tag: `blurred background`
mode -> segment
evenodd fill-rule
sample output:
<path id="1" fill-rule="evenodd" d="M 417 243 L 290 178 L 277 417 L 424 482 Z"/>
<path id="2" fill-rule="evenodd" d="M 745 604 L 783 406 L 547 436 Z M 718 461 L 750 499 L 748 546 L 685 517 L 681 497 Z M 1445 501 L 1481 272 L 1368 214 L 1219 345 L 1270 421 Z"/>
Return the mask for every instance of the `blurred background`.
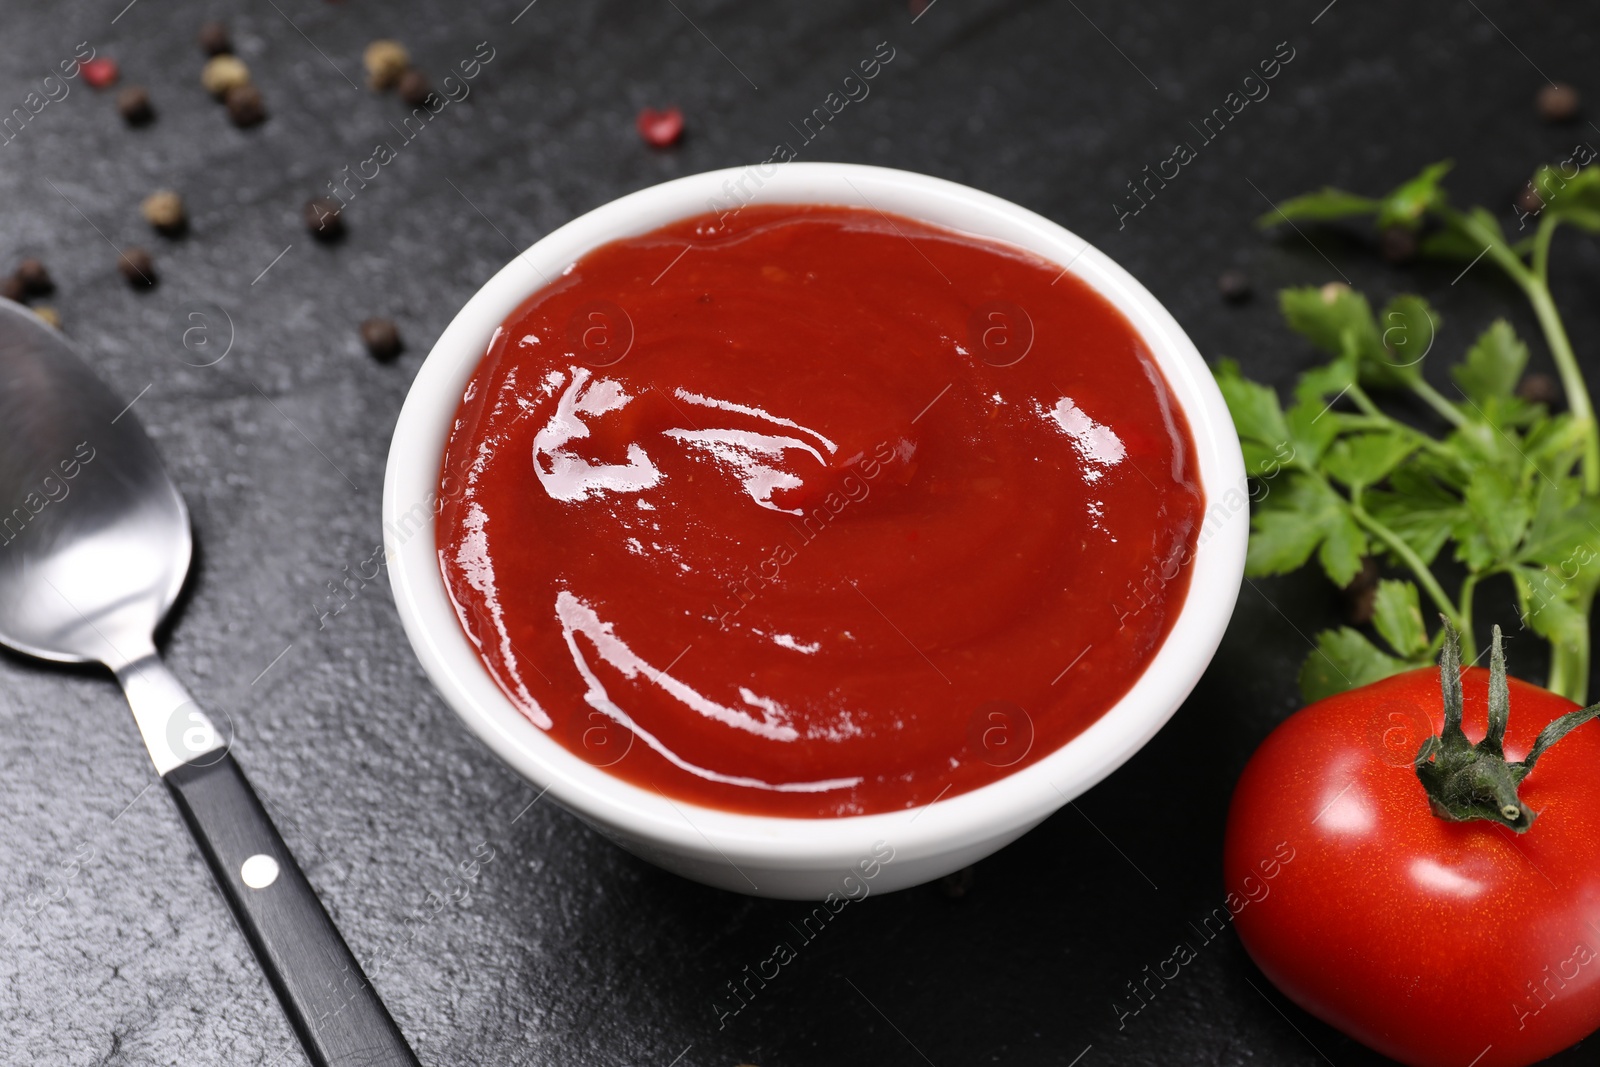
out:
<path id="1" fill-rule="evenodd" d="M 1209 360 L 1233 355 L 1251 376 L 1286 387 L 1314 356 L 1274 309 L 1277 288 L 1346 279 L 1378 300 L 1416 289 L 1444 315 L 1440 341 L 1456 353 L 1499 314 L 1539 336 L 1513 289 L 1492 271 L 1389 262 L 1357 232 L 1261 233 L 1253 221 L 1276 202 L 1327 183 L 1374 194 L 1447 157 L 1458 202 L 1486 204 L 1514 231 L 1513 199 L 1534 168 L 1600 140 L 1594 4 L 1316 0 L 1291 4 L 993 0 L 733 4 L 696 0 L 470 2 L 69 0 L 9 7 L 0 52 L 0 274 L 37 258 L 54 284 L 28 297 L 48 309 L 154 436 L 193 512 L 199 561 L 164 646 L 169 664 L 204 704 L 231 719 L 240 758 L 305 870 L 426 1064 L 808 1065 L 813 1064 L 1367 1064 L 1378 1058 L 1285 1002 L 1224 932 L 1138 1011 L 1129 991 L 1223 900 L 1219 853 L 1230 786 L 1259 739 L 1299 705 L 1295 679 L 1310 634 L 1342 619 L 1340 597 L 1315 573 L 1248 585 L 1214 666 L 1170 726 L 1120 772 L 1020 841 L 958 878 L 850 907 L 732 1017 L 728 992 L 809 909 L 706 890 L 624 855 L 538 795 L 468 735 L 422 677 L 381 575 L 332 600 L 327 584 L 373 573 L 384 456 L 408 384 L 433 341 L 467 298 L 519 249 L 603 201 L 675 176 L 766 159 L 784 141 L 801 157 L 902 167 L 973 185 L 1042 213 L 1098 245 L 1164 300 Z M 8 1061 L 47 1064 L 304 1064 L 301 1052 L 151 767 L 110 678 L 0 658 L 0 1038 Z M 1585 367 L 1598 373 L 1600 253 L 1594 240 L 1564 232 L 1555 249 L 1556 294 Z M 389 39 L 448 101 L 423 125 L 395 89 L 370 89 L 364 51 Z M 202 25 L 219 19 L 255 93 L 219 104 L 202 85 Z M 374 178 L 346 189 L 342 241 L 318 241 L 306 227 L 305 205 L 367 161 L 381 141 L 395 149 Z M 893 59 L 811 140 L 795 128 L 883 47 Z M 1279 75 L 1209 141 L 1193 128 L 1274 57 Z M 1177 176 L 1140 203 L 1128 191 L 1184 140 L 1198 150 Z M 141 213 L 157 190 L 181 193 L 187 224 L 166 237 Z M 1577 88 L 1575 115 L 1541 115 L 1535 95 L 1553 81 Z M 1510 588 L 1486 587 L 1479 615 L 1514 625 Z M 131 286 L 121 266 L 131 246 L 145 250 L 158 284 Z M 661 148 L 672 121 L 638 124 L 641 111 L 679 108 L 682 137 Z M 386 336 L 361 336 L 368 318 L 390 319 L 403 347 L 390 359 Z M 212 331 L 203 352 L 183 340 L 199 309 Z M 1513 670 L 1538 681 L 1543 660 L 1513 653 Z"/>

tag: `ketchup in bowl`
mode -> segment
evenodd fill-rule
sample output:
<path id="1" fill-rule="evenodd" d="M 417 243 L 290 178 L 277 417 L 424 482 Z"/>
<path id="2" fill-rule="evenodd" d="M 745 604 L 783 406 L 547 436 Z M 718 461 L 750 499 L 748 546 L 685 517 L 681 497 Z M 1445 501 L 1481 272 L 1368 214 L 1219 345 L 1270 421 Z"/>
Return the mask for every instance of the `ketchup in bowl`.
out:
<path id="1" fill-rule="evenodd" d="M 1111 708 L 1149 664 L 1183 603 L 1204 503 L 1188 424 L 1141 338 L 1112 304 L 1059 265 L 996 243 L 865 209 L 751 205 L 729 218 L 697 217 L 595 249 L 532 296 L 501 325 L 464 393 L 443 460 L 437 533 L 439 564 L 462 626 L 501 689 L 529 720 L 583 759 L 668 798 L 753 814 L 826 818 L 916 807 L 987 784 L 1058 749 Z"/>

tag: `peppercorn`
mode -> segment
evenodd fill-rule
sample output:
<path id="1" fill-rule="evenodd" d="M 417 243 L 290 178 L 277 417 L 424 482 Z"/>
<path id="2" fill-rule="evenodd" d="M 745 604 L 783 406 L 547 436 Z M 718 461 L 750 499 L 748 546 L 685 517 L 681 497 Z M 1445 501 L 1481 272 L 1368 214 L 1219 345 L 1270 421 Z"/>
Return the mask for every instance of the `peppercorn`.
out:
<path id="1" fill-rule="evenodd" d="M 232 52 L 231 40 L 226 26 L 218 21 L 207 21 L 200 29 L 198 39 L 202 50 L 209 56 L 216 56 Z"/>
<path id="2" fill-rule="evenodd" d="M 1532 403 L 1542 404 L 1548 407 L 1555 405 L 1561 398 L 1561 390 L 1556 377 L 1546 373 L 1530 373 L 1523 378 L 1516 389 L 1517 396 Z"/>
<path id="3" fill-rule="evenodd" d="M 952 899 L 959 899 L 966 896 L 971 890 L 975 881 L 975 867 L 968 866 L 943 877 L 939 882 L 939 888 L 943 895 Z"/>
<path id="4" fill-rule="evenodd" d="M 55 308 L 47 306 L 42 306 L 32 309 L 37 317 L 52 328 L 60 329 L 62 322 L 60 315 Z"/>
<path id="5" fill-rule="evenodd" d="M 388 318 L 374 317 L 361 322 L 360 333 L 363 342 L 371 355 L 380 360 L 386 361 L 393 358 L 400 352 L 402 345 L 396 324 Z"/>
<path id="6" fill-rule="evenodd" d="M 118 269 L 128 282 L 138 288 L 147 288 L 155 285 L 157 277 L 152 258 L 145 249 L 131 245 L 119 254 Z"/>
<path id="7" fill-rule="evenodd" d="M 21 283 L 26 295 L 33 296 L 48 294 L 55 288 L 54 283 L 44 264 L 38 258 L 26 258 L 17 266 L 16 277 Z"/>
<path id="8" fill-rule="evenodd" d="M 247 84 L 232 87 L 226 92 L 225 103 L 230 119 L 237 127 L 248 128 L 259 124 L 267 118 L 261 94 L 255 86 Z"/>
<path id="9" fill-rule="evenodd" d="M 183 201 L 180 195 L 170 190 L 161 190 L 150 195 L 142 202 L 141 209 L 143 216 L 157 232 L 170 237 L 180 236 L 187 228 L 187 217 Z"/>
<path id="10" fill-rule="evenodd" d="M 1219 275 L 1217 279 L 1218 292 L 1224 300 L 1230 303 L 1241 303 L 1249 299 L 1252 293 L 1251 283 L 1242 270 L 1230 269 Z"/>
<path id="11" fill-rule="evenodd" d="M 202 84 L 208 93 L 219 99 L 223 99 L 230 88 L 250 84 L 250 76 L 248 67 L 236 57 L 230 54 L 220 54 L 207 61 L 202 70 L 201 77 Z"/>
<path id="12" fill-rule="evenodd" d="M 1363 625 L 1371 621 L 1375 613 L 1375 602 L 1380 574 L 1376 561 L 1369 556 L 1362 559 L 1362 569 L 1343 591 L 1347 620 L 1353 625 Z"/>
<path id="13" fill-rule="evenodd" d="M 21 279 L 15 272 L 0 279 L 0 297 L 16 302 L 22 302 L 26 296 L 25 288 Z"/>
<path id="14" fill-rule="evenodd" d="M 643 140 L 652 147 L 659 148 L 669 147 L 678 142 L 683 134 L 685 122 L 681 109 L 674 106 L 661 111 L 651 108 L 642 109 L 636 118 L 636 127 Z"/>
<path id="15" fill-rule="evenodd" d="M 128 86 L 119 91 L 116 103 L 119 114 L 129 126 L 140 126 L 148 123 L 155 117 L 147 89 L 141 86 Z"/>
<path id="16" fill-rule="evenodd" d="M 104 89 L 115 83 L 119 76 L 119 67 L 115 60 L 108 57 L 96 57 L 80 63 L 79 69 L 87 84 L 96 89 Z"/>
<path id="17" fill-rule="evenodd" d="M 1396 226 L 1384 229 L 1380 235 L 1380 251 L 1384 259 L 1392 263 L 1405 263 L 1415 258 L 1418 250 L 1418 241 L 1414 232 L 1404 227 Z"/>
<path id="18" fill-rule="evenodd" d="M 423 106 L 432 92 L 428 78 L 421 71 L 409 69 L 399 78 L 397 90 L 404 102 L 414 107 Z"/>
<path id="19" fill-rule="evenodd" d="M 369 44 L 365 50 L 363 59 L 368 75 L 369 85 L 376 90 L 384 90 L 394 86 L 409 66 L 410 60 L 408 52 L 399 42 L 388 39 L 379 39 Z"/>
<path id="20" fill-rule="evenodd" d="M 303 215 L 306 227 L 317 239 L 325 241 L 335 241 L 342 237 L 345 231 L 342 216 L 342 202 L 330 197 L 319 197 L 311 200 L 304 206 Z"/>
<path id="21" fill-rule="evenodd" d="M 1570 122 L 1577 117 L 1580 104 L 1580 96 L 1572 86 L 1562 83 L 1553 83 L 1540 88 L 1536 98 L 1536 107 L 1541 119 L 1548 123 L 1555 124 Z"/>

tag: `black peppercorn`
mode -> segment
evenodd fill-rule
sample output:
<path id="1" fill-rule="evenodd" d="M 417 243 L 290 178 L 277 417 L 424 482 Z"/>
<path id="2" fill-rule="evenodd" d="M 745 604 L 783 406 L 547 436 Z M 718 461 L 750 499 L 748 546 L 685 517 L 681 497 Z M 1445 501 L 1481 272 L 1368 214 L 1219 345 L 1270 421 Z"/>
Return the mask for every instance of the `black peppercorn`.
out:
<path id="1" fill-rule="evenodd" d="M 1370 556 L 1362 560 L 1362 569 L 1343 591 L 1347 621 L 1354 625 L 1363 625 L 1372 621 L 1375 611 L 1375 602 L 1380 574 L 1376 562 Z"/>
<path id="2" fill-rule="evenodd" d="M 129 126 L 140 126 L 148 123 L 155 117 L 148 92 L 143 86 L 128 86 L 119 91 L 116 104 L 119 113 Z"/>
<path id="3" fill-rule="evenodd" d="M 147 288 L 154 285 L 157 278 L 152 258 L 145 249 L 135 246 L 131 246 L 121 251 L 118 262 L 118 269 L 128 282 L 138 288 Z"/>
<path id="4" fill-rule="evenodd" d="M 202 25 L 198 38 L 201 47 L 207 55 L 213 56 L 232 52 L 230 37 L 226 27 L 222 22 L 211 21 Z"/>
<path id="5" fill-rule="evenodd" d="M 961 869 L 940 879 L 938 886 L 943 895 L 951 899 L 959 899 L 968 895 L 971 891 L 975 881 L 975 868 L 970 866 Z"/>
<path id="6" fill-rule="evenodd" d="M 1533 403 L 1543 404 L 1548 407 L 1553 406 L 1560 400 L 1562 395 L 1559 383 L 1555 377 L 1546 373 L 1530 373 L 1523 378 L 1515 391 L 1519 397 Z"/>
<path id="7" fill-rule="evenodd" d="M 1387 228 L 1381 232 L 1379 243 L 1381 253 L 1384 259 L 1392 263 L 1405 263 L 1415 258 L 1418 248 L 1417 236 L 1408 228 L 1395 226 Z"/>
<path id="8" fill-rule="evenodd" d="M 44 264 L 36 258 L 26 258 L 19 264 L 16 274 L 22 285 L 26 295 L 33 296 L 48 294 L 55 288 L 54 283 Z"/>
<path id="9" fill-rule="evenodd" d="M 252 127 L 264 121 L 266 114 L 261 94 L 255 86 L 247 84 L 233 87 L 227 90 L 225 97 L 225 105 L 231 121 L 240 128 Z"/>
<path id="10" fill-rule="evenodd" d="M 1217 283 L 1219 293 L 1225 301 L 1232 303 L 1239 303 L 1248 299 L 1252 291 L 1251 285 L 1246 275 L 1241 270 L 1229 269 L 1218 276 Z"/>
<path id="11" fill-rule="evenodd" d="M 1570 85 L 1555 83 L 1542 87 L 1536 97 L 1536 107 L 1540 116 L 1545 122 L 1555 124 L 1569 122 L 1576 118 L 1579 110 L 1580 100 L 1578 92 Z"/>
<path id="12" fill-rule="evenodd" d="M 325 241 L 335 241 L 341 238 L 344 233 L 341 202 L 331 197 L 318 197 L 308 202 L 305 206 L 303 214 L 305 223 L 308 229 L 315 238 Z"/>
<path id="13" fill-rule="evenodd" d="M 380 317 L 367 318 L 361 323 L 360 332 L 363 343 L 371 354 L 379 360 L 391 359 L 398 354 L 402 346 L 396 323 L 389 319 Z"/>
<path id="14" fill-rule="evenodd" d="M 410 69 L 401 75 L 397 85 L 397 91 L 405 103 L 414 107 L 422 107 L 433 92 L 428 78 L 418 70 Z"/>

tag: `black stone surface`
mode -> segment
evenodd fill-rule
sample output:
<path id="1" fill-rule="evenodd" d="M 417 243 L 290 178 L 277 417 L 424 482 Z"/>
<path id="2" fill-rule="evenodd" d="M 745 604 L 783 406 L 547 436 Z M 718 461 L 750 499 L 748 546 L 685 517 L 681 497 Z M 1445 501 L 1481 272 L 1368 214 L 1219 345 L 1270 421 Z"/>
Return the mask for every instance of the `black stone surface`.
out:
<path id="1" fill-rule="evenodd" d="M 1379 191 L 1436 158 L 1455 157 L 1458 196 L 1501 209 L 1535 164 L 1600 138 L 1594 125 L 1542 126 L 1532 100 L 1547 75 L 1593 95 L 1596 4 L 1301 1 L 1287 5 L 939 0 L 916 19 L 903 3 L 485 2 L 254 0 L 234 8 L 175 0 L 9 3 L 0 37 L 0 114 L 10 114 L 84 40 L 121 63 L 123 82 L 148 86 L 158 118 L 129 130 L 113 99 L 78 80 L 0 148 L 0 255 L 43 257 L 60 287 L 48 302 L 109 384 L 136 404 L 192 508 L 200 551 L 165 644 L 166 659 L 203 702 L 232 718 L 238 755 L 334 916 L 426 1064 L 808 1065 L 813 1064 L 1368 1064 L 1377 1058 L 1285 1002 L 1225 934 L 1120 1029 L 1114 1001 L 1221 899 L 1219 854 L 1229 788 L 1254 745 L 1297 705 L 1294 677 L 1312 631 L 1337 619 L 1336 597 L 1314 575 L 1248 586 L 1214 666 L 1170 726 L 1113 778 L 977 869 L 963 896 L 929 886 L 850 907 L 722 1029 L 714 1006 L 805 909 L 702 889 L 627 856 L 536 795 L 461 728 L 412 660 L 383 579 L 320 622 L 325 586 L 374 555 L 387 440 L 414 370 L 456 309 L 517 249 L 587 209 L 663 178 L 764 158 L 882 40 L 897 50 L 866 100 L 849 106 L 801 157 L 896 165 L 975 185 L 1039 211 L 1100 245 L 1163 299 L 1209 358 L 1231 353 L 1252 373 L 1285 385 L 1310 356 L 1272 310 L 1275 288 L 1345 278 L 1378 294 L 1419 287 L 1443 310 L 1452 351 L 1499 313 L 1537 335 L 1513 292 L 1486 268 L 1388 267 L 1359 239 L 1260 235 L 1250 223 L 1269 203 L 1325 182 Z M 145 754 L 108 677 L 0 659 L 0 1062 L 87 1065 L 305 1062 Z M 315 244 L 300 223 L 301 204 L 387 139 L 408 108 L 361 85 L 361 49 L 382 36 L 399 37 L 436 81 L 486 41 L 495 58 L 350 204 L 343 243 Z M 1284 40 L 1296 55 L 1271 87 L 1122 229 L 1111 204 Z M 199 87 L 199 23 L 223 16 L 266 101 L 267 122 L 241 131 Z M 1591 372 L 1598 371 L 1600 254 L 1593 239 L 1564 235 L 1554 258 L 1570 329 Z M 186 313 L 221 307 L 234 334 L 227 359 L 206 368 L 180 342 Z M 632 129 L 638 108 L 682 105 L 690 130 L 677 150 L 649 151 Z M 191 230 L 175 241 L 148 232 L 138 202 L 162 186 L 187 197 Z M 387 366 L 362 351 L 357 324 L 373 314 L 396 318 L 409 347 Z M 136 292 L 119 276 L 114 245 L 150 248 L 161 284 Z M 1258 296 L 1237 307 L 1218 299 L 1218 274 L 1246 270 Z M 1508 589 L 1489 587 L 1478 613 L 1511 624 Z M 1513 668 L 1536 681 L 1544 668 L 1527 641 Z"/>

